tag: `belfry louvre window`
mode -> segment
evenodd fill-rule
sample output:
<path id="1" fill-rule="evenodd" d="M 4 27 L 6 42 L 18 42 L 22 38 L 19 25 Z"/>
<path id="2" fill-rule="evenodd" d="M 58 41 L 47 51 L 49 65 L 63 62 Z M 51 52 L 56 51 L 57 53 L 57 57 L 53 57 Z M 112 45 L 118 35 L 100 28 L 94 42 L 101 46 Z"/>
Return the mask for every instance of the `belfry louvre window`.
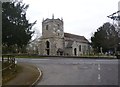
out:
<path id="1" fill-rule="evenodd" d="M 48 30 L 49 26 L 47 24 L 46 26 L 46 30 Z"/>
<path id="2" fill-rule="evenodd" d="M 58 24 L 58 30 L 60 26 L 58 23 L 57 26 Z"/>

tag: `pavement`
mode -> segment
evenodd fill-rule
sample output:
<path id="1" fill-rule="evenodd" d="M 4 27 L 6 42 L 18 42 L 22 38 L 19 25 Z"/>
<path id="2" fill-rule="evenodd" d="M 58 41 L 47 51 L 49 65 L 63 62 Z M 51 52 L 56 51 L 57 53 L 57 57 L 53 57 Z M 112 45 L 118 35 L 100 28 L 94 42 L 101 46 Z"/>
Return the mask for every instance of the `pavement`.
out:
<path id="1" fill-rule="evenodd" d="M 33 86 L 37 84 L 38 81 L 39 83 L 41 76 L 42 78 L 42 71 L 34 65 L 33 64 L 25 63 L 19 63 L 16 65 L 20 65 L 22 68 L 21 72 L 18 73 L 16 77 L 11 80 L 4 85 L 5 86 L 10 85 L 8 86 L 19 85 L 23 86 L 24 85 Z"/>

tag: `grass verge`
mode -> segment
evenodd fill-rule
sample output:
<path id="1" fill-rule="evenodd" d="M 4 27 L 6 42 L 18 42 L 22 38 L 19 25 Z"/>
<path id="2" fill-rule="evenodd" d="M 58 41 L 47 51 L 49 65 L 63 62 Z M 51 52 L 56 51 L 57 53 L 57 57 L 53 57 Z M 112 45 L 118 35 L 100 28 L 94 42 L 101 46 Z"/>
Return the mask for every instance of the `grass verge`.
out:
<path id="1" fill-rule="evenodd" d="M 20 56 L 19 55 L 14 57 L 19 58 L 44 58 L 44 56 L 32 56 L 30 55 Z"/>
<path id="2" fill-rule="evenodd" d="M 9 69 L 5 71 L 2 72 L 2 85 L 3 85 L 9 81 L 17 76 L 17 73 L 18 75 L 21 71 L 22 73 L 22 67 L 20 65 L 16 65 L 16 68 L 14 70 L 10 69 L 12 70 Z"/>

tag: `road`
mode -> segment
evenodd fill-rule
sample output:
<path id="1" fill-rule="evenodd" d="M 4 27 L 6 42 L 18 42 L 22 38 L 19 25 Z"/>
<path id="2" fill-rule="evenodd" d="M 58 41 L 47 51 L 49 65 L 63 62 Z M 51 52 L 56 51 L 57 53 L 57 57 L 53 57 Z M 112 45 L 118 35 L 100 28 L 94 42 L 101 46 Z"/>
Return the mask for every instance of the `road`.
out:
<path id="1" fill-rule="evenodd" d="M 118 60 L 116 59 L 84 59 L 66 58 L 52 58 L 38 59 L 34 58 L 30 59 L 18 59 L 17 57 L 17 61 L 20 62 L 25 62 L 34 64 L 43 71 L 43 76 L 42 80 L 37 84 L 40 85 L 118 85 Z"/>

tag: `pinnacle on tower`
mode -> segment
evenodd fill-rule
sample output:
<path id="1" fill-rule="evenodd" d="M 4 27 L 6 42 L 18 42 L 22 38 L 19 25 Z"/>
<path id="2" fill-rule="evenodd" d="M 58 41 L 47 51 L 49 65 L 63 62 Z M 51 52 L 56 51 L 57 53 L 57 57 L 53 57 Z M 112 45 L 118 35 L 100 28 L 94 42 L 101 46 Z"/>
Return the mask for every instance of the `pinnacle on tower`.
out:
<path id="1" fill-rule="evenodd" d="M 44 21 L 44 17 L 43 20 L 41 21 Z"/>
<path id="2" fill-rule="evenodd" d="M 54 19 L 54 14 L 52 14 L 52 19 Z"/>
<path id="3" fill-rule="evenodd" d="M 61 17 L 62 22 L 63 20 L 63 18 Z"/>

